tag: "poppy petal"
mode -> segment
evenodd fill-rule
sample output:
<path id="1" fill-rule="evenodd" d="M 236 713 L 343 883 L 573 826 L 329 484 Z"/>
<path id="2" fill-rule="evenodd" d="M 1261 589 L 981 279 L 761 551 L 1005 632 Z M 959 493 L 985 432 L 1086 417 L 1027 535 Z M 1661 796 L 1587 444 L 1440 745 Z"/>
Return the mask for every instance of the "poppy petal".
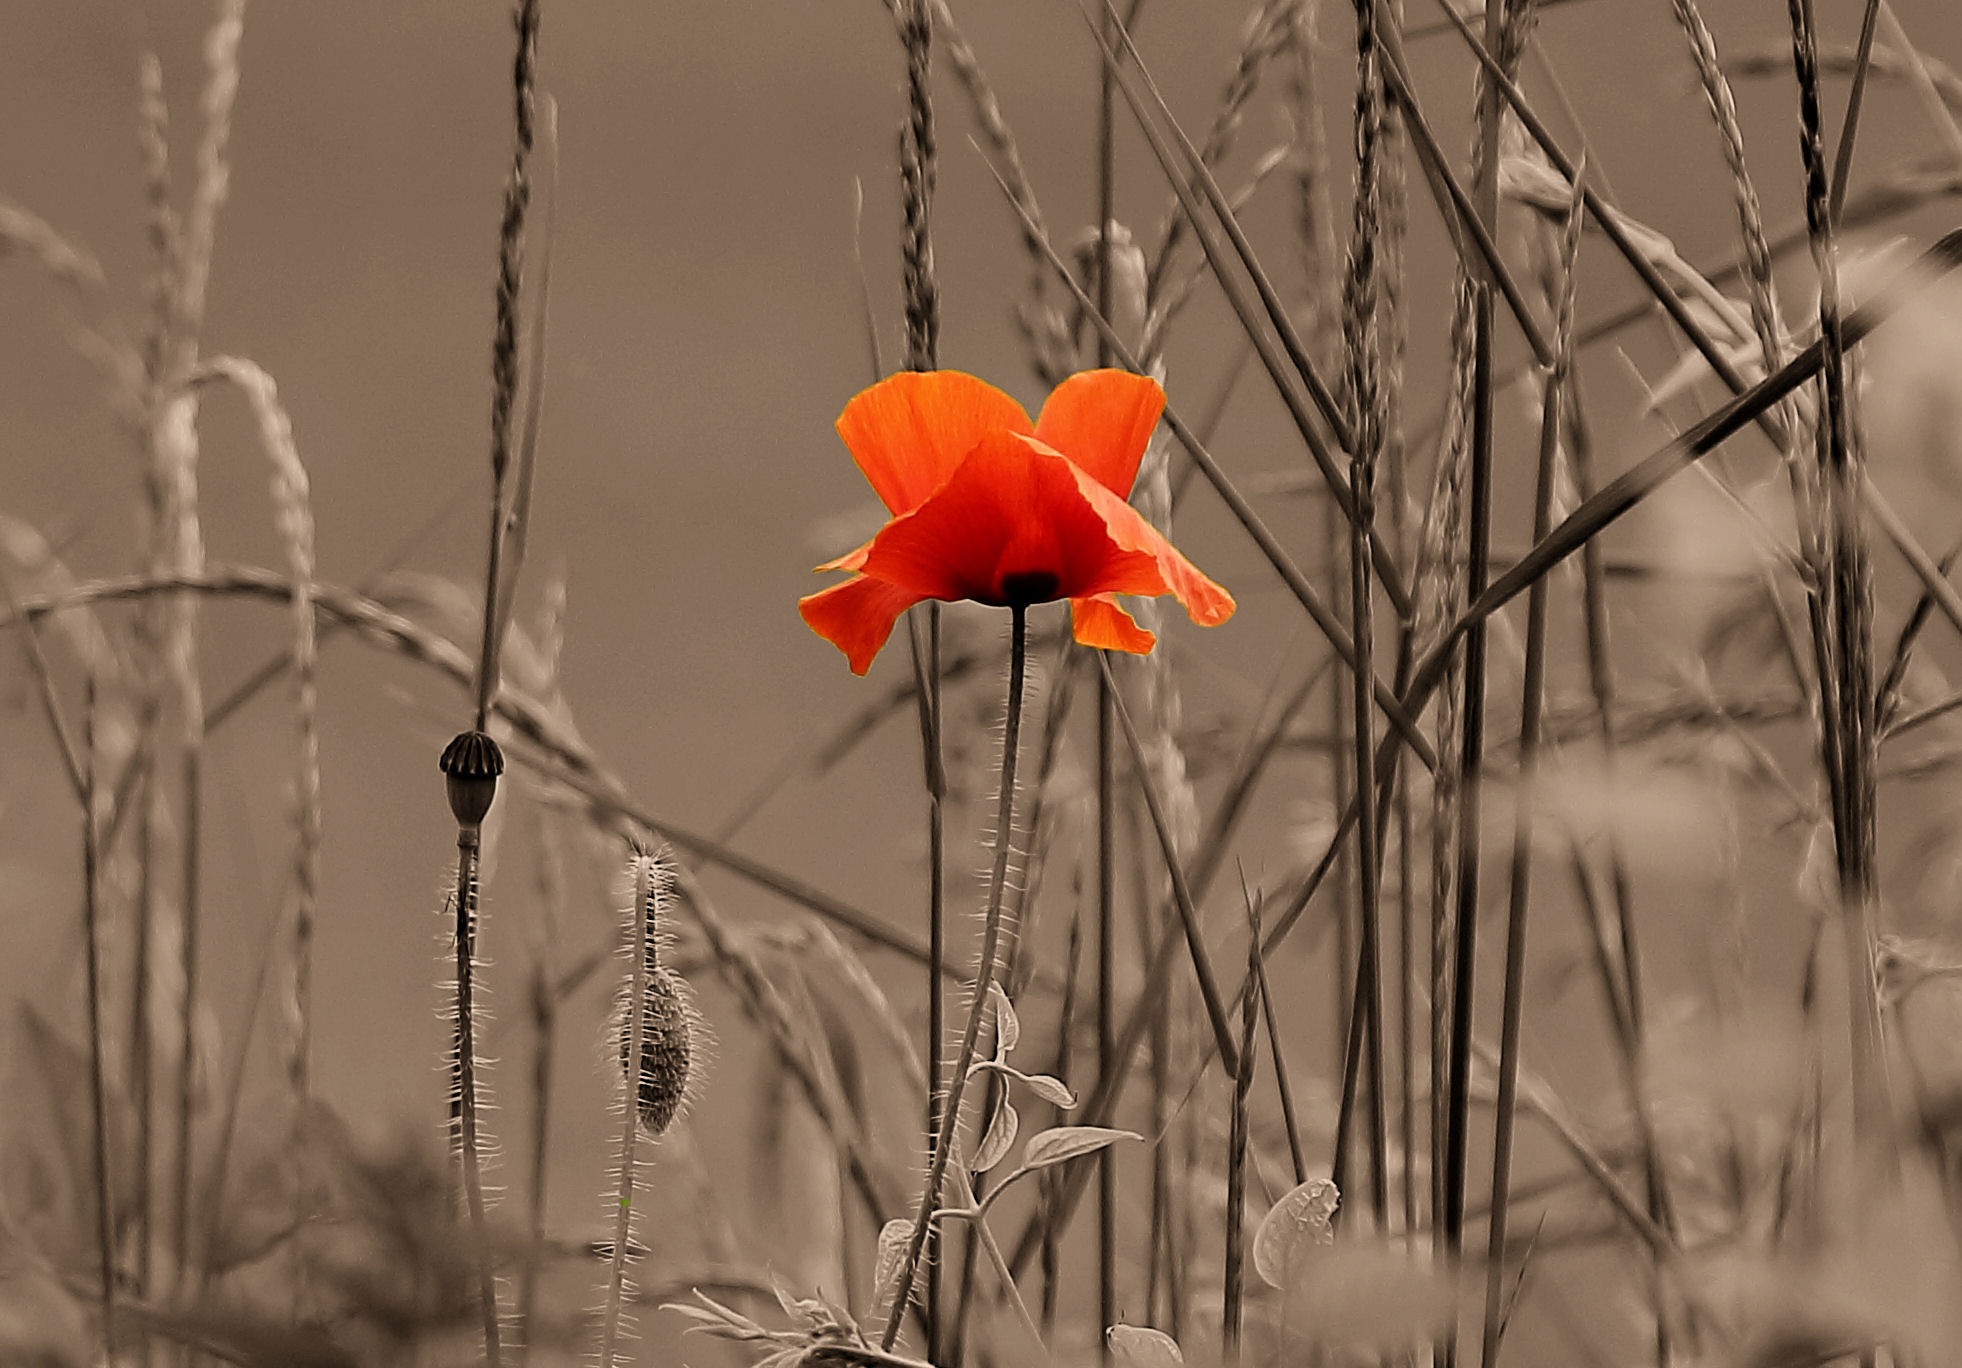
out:
<path id="1" fill-rule="evenodd" d="M 983 438 L 944 486 L 915 511 L 894 519 L 875 538 L 862 564 L 864 571 L 922 596 L 950 600 L 969 598 L 996 606 L 1112 592 L 1156 595 L 1169 589 L 1153 547 L 1127 545 L 1112 533 L 1106 515 L 1086 498 L 1084 486 L 1098 488 L 1106 498 L 1126 507 L 1058 454 L 1015 433 L 995 432 Z"/>
<path id="2" fill-rule="evenodd" d="M 799 600 L 800 613 L 811 628 L 846 654 L 853 674 L 864 675 L 889 636 L 898 616 L 924 597 L 878 579 L 859 575 Z"/>
<path id="3" fill-rule="evenodd" d="M 1116 602 L 1113 594 L 1076 597 L 1071 602 L 1073 637 L 1079 644 L 1092 648 L 1122 651 L 1140 655 L 1149 653 L 1156 642 L 1155 634 L 1138 626 L 1129 613 Z"/>
<path id="4" fill-rule="evenodd" d="M 1236 606 L 1229 592 L 1201 572 L 1148 523 L 1130 505 L 1080 470 L 1077 479 L 1085 497 L 1104 519 L 1112 540 L 1127 551 L 1152 555 L 1166 588 L 1176 597 L 1196 624 L 1206 627 L 1217 626 L 1232 616 Z M 1117 592 L 1132 592 L 1117 587 Z"/>
<path id="5" fill-rule="evenodd" d="M 1164 392 L 1155 380 L 1125 371 L 1106 369 L 1073 374 L 1054 389 L 1043 407 L 1035 429 L 1036 438 L 1062 454 L 1120 498 L 1129 496 L 1143 454 L 1165 405 Z"/>
<path id="6" fill-rule="evenodd" d="M 1031 424 L 1021 406 L 1006 394 L 976 377 L 955 371 L 898 372 L 856 395 L 837 419 L 837 431 L 875 492 L 894 514 L 911 513 L 946 482 L 984 434 L 1001 431 L 1028 432 Z"/>
<path id="7" fill-rule="evenodd" d="M 855 572 L 861 570 L 871 547 L 871 542 L 867 542 L 854 550 L 815 567 L 813 572 L 820 573 L 843 570 Z"/>

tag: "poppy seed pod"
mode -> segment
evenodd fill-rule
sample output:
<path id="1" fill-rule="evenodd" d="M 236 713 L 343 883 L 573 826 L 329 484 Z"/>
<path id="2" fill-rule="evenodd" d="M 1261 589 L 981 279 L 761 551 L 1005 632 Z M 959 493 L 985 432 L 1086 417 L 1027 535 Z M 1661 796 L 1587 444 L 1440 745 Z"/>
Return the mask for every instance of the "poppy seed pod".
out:
<path id="1" fill-rule="evenodd" d="M 445 775 L 448 800 L 455 819 L 461 827 L 474 828 L 480 826 L 494 799 L 498 777 L 504 770 L 504 760 L 495 739 L 484 732 L 472 730 L 458 734 L 446 747 L 438 764 Z"/>

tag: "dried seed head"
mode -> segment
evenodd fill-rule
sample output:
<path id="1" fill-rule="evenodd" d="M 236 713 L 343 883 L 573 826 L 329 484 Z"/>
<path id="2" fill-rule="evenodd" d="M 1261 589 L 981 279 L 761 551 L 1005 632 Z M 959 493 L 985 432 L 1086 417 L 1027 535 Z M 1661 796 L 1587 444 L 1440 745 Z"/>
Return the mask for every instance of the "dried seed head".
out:
<path id="1" fill-rule="evenodd" d="M 504 770 L 504 761 L 500 749 L 494 739 L 486 733 L 472 730 L 458 734 L 446 747 L 439 762 L 446 779 L 447 796 L 454 816 L 460 826 L 471 828 L 480 826 L 494 799 L 498 777 Z"/>

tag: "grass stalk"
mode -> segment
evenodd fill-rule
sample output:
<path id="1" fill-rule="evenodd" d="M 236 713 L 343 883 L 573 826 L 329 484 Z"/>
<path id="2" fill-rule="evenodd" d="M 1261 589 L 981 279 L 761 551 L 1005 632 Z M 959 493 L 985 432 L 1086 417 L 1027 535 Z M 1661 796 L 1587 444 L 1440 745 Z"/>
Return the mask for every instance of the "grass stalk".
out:
<path id="1" fill-rule="evenodd" d="M 1347 629 L 1251 505 L 1218 464 L 1194 430 L 1168 402 L 1162 418 L 1195 466 L 1200 470 L 1341 659 L 1354 667 L 1354 646 Z M 1098 333 L 1109 341 L 1113 354 L 1126 369 L 1139 370 L 1138 358 L 1125 345 L 1045 237 L 1037 239 L 1056 276 L 1071 290 Z M 1395 692 L 1380 678 L 1375 682 L 1375 700 L 1405 742 L 1431 771 L 1437 767 L 1438 758 Z M 1024 227 L 1036 231 L 1025 217 Z M 1341 495 L 1347 500 L 1346 482 Z"/>
<path id="2" fill-rule="evenodd" d="M 1059 1008 L 1055 1053 L 1049 1073 L 1067 1086 L 1072 1075 L 1072 1061 L 1078 999 L 1079 970 L 1082 956 L 1082 920 L 1080 912 L 1070 919 L 1063 997 Z M 1060 1264 L 1060 1226 L 1055 1223 L 1046 1224 L 1040 1252 L 1039 1329 L 1046 1340 L 1053 1334 L 1061 1291 Z M 1052 1171 L 1040 1176 L 1042 1208 L 1051 1208 L 1057 1200 L 1058 1175 Z M 1156 1166 L 1154 1172 L 1153 1225 L 1155 1231 L 1161 1206 Z"/>
<path id="3" fill-rule="evenodd" d="M 1250 968 L 1254 977 L 1253 990 L 1258 997 L 1275 1077 L 1276 1094 L 1288 1147 L 1292 1175 L 1296 1185 L 1306 1181 L 1309 1175 L 1304 1141 L 1272 996 L 1268 983 L 1264 955 L 1254 953 L 1250 958 Z M 1260 930 L 1257 917 L 1252 922 L 1252 933 L 1258 943 Z M 1243 884 L 1242 892 L 1249 905 L 1253 905 L 1253 894 Z"/>
<path id="4" fill-rule="evenodd" d="M 564 928 L 565 878 L 562 858 L 556 846 L 557 825 L 542 811 L 537 814 L 537 895 L 542 918 L 530 945 L 532 1052 L 530 1163 L 526 1192 L 527 1237 L 516 1300 L 515 1340 L 517 1368 L 527 1368 L 537 1335 L 539 1282 L 546 1246 L 547 1195 L 553 1115 L 552 1100 L 560 1007 L 553 947 Z"/>
<path id="5" fill-rule="evenodd" d="M 1513 848 L 1510 864 L 1492 1173 L 1481 1365 L 1496 1368 L 1502 1332 L 1510 1316 L 1505 1312 L 1504 1282 L 1523 1011 L 1534 832 L 1535 774 L 1540 747 L 1547 653 L 1548 582 L 1542 579 L 1530 592 L 1520 714 L 1521 718 Z M 1549 527 L 1563 424 L 1562 403 L 1569 360 L 1581 217 L 1578 201 L 1570 204 L 1562 248 L 1562 286 L 1556 309 L 1557 359 L 1541 386 L 1542 413 L 1533 519 L 1533 540 L 1543 539 Z"/>
<path id="6" fill-rule="evenodd" d="M 104 976 L 101 961 L 100 853 L 96 809 L 99 761 L 96 737 L 98 705 L 96 677 L 91 670 L 85 689 L 82 749 L 82 823 L 83 926 L 86 966 L 86 1006 L 89 1040 L 90 1093 L 93 1119 L 91 1160 L 99 1275 L 98 1297 L 105 1362 L 114 1360 L 117 1335 L 117 1299 L 115 1207 L 109 1158 L 109 1109 L 103 1016 Z"/>
<path id="7" fill-rule="evenodd" d="M 1870 74 L 1877 23 L 1882 6 L 1880 0 L 1867 0 L 1852 62 L 1852 71 L 1840 136 L 1837 142 L 1827 205 L 1828 219 L 1837 224 L 1844 206 L 1863 109 L 1867 81 Z M 1911 63 L 1916 61 L 1908 44 L 1902 43 L 1903 54 Z M 1816 71 L 1818 55 L 1815 41 L 1813 59 Z"/>
<path id="8" fill-rule="evenodd" d="M 1097 958 L 1094 1016 L 1097 1066 L 1100 1078 L 1115 1066 L 1113 1030 L 1117 949 L 1115 944 L 1117 795 L 1112 717 L 1115 687 L 1107 670 L 1099 670 L 1096 681 L 1095 775 L 1097 888 L 1096 916 Z M 1113 235 L 1115 228 L 1115 133 L 1113 72 L 1109 63 L 1099 61 L 1096 134 L 1096 245 L 1095 284 L 1098 315 L 1107 319 L 1114 316 Z M 1111 1355 L 1106 1332 L 1117 1316 L 1117 1157 L 1113 1146 L 1096 1155 L 1097 1354 L 1100 1363 L 1109 1363 Z M 1098 366 L 1107 368 L 1112 362 L 1111 338 L 1099 335 L 1095 349 Z M 1106 42 L 1120 21 L 1114 8 L 1102 19 Z M 1132 16 L 1135 20 L 1143 0 L 1132 0 Z"/>
<path id="9" fill-rule="evenodd" d="M 1095 687 L 1096 722 L 1095 739 L 1096 871 L 1096 973 L 1094 1003 L 1095 1054 L 1100 1082 L 1120 1066 L 1114 1039 L 1116 962 L 1115 907 L 1117 899 L 1116 834 L 1119 800 L 1116 790 L 1116 746 L 1114 732 L 1115 687 L 1105 662 L 1101 660 Z M 1099 1362 L 1109 1362 L 1109 1348 L 1104 1332 L 1116 1319 L 1117 1204 L 1115 1147 L 1097 1154 L 1096 1245 Z"/>
<path id="10" fill-rule="evenodd" d="M 499 225 L 492 358 L 491 464 L 492 496 L 474 730 L 484 732 L 500 680 L 497 657 L 501 634 L 498 613 L 505 577 L 516 573 L 503 565 L 507 534 L 507 499 L 513 441 L 513 418 L 519 383 L 520 350 L 518 337 L 525 248 L 525 231 L 531 193 L 529 163 L 535 137 L 537 47 L 540 0 L 519 0 L 515 14 L 516 50 L 512 68 L 515 146 Z"/>
<path id="11" fill-rule="evenodd" d="M 1261 940 L 1258 899 L 1249 900 L 1246 908 L 1249 928 L 1247 971 L 1242 988 L 1238 1064 L 1233 1074 L 1226 1170 L 1225 1241 L 1222 1300 L 1221 1356 L 1227 1366 L 1240 1363 L 1244 1293 L 1245 1242 L 1244 1235 L 1247 1175 L 1250 1137 L 1250 1098 L 1258 1054 L 1257 1046 L 1262 974 Z"/>
<path id="12" fill-rule="evenodd" d="M 923 372 L 937 367 L 940 318 L 938 282 L 933 257 L 932 209 L 937 177 L 935 112 L 930 81 L 935 16 L 930 0 L 899 0 L 893 9 L 906 64 L 907 113 L 901 132 L 899 161 L 903 227 L 902 271 L 907 369 Z M 945 1014 L 941 977 L 945 961 L 945 799 L 942 716 L 941 605 L 935 601 L 908 615 L 922 742 L 928 833 L 928 927 L 925 1113 L 928 1135 L 939 1136 Z M 944 1359 L 940 1247 L 945 1233 L 932 1222 L 926 1232 L 924 1308 L 927 1358 L 937 1363 Z"/>
<path id="13" fill-rule="evenodd" d="M 1361 1025 L 1366 1038 L 1371 1210 L 1379 1230 L 1388 1229 L 1388 1170 L 1379 907 L 1381 871 L 1374 715 L 1371 685 L 1375 675 L 1373 565 L 1367 549 L 1376 527 L 1376 484 L 1384 424 L 1377 335 L 1377 239 L 1380 228 L 1380 162 L 1384 102 L 1374 0 L 1358 0 L 1355 141 L 1358 155 L 1353 224 L 1342 311 L 1353 446 L 1349 485 L 1356 516 L 1351 525 L 1349 561 L 1353 636 L 1357 659 L 1352 700 L 1354 791 L 1357 803 L 1356 846 L 1359 942 L 1358 990 L 1362 997 Z"/>
<path id="14" fill-rule="evenodd" d="M 583 740 L 541 700 L 503 689 L 493 704 L 493 715 L 526 744 L 536 768 L 555 781 L 566 785 L 603 818 L 654 833 L 675 848 L 708 861 L 870 942 L 923 964 L 929 961 L 926 945 L 885 925 L 880 919 L 799 879 L 644 808 Z M 0 613 L 0 627 L 102 602 L 136 601 L 176 594 L 290 601 L 294 590 L 290 576 L 252 566 L 209 565 L 199 571 L 108 577 L 58 593 L 22 596 L 17 609 Z M 475 661 L 443 637 L 368 597 L 323 582 L 312 587 L 316 612 L 375 645 L 433 669 L 467 690 L 474 687 Z"/>
<path id="15" fill-rule="evenodd" d="M 1111 675 L 1107 656 L 1099 662 L 1106 679 L 1115 716 L 1131 758 L 1141 794 L 1171 880 L 1175 906 L 1220 1061 L 1228 1074 L 1238 1071 L 1238 1057 L 1226 1011 L 1205 944 L 1196 899 L 1184 869 L 1161 795 L 1152 779 L 1140 737 Z M 1105 1090 L 1100 1078 L 1099 1092 Z"/>
<path id="16" fill-rule="evenodd" d="M 1834 827 L 1845 949 L 1856 1140 L 1874 1160 L 1891 1152 L 1892 1115 L 1881 1050 L 1881 1020 L 1873 969 L 1873 920 L 1878 893 L 1876 816 L 1877 788 L 1872 650 L 1872 587 L 1869 555 L 1859 513 L 1865 464 L 1855 433 L 1822 132 L 1816 46 L 1810 0 L 1789 0 L 1805 179 L 1805 205 L 1819 287 L 1821 370 L 1816 446 L 1828 522 L 1832 651 L 1837 676 L 1830 690 L 1821 689 L 1834 724 L 1826 732 L 1828 774 L 1837 777 Z M 1840 754 L 1829 754 L 1835 740 Z"/>
<path id="17" fill-rule="evenodd" d="M 1181 201 L 1189 223 L 1244 331 L 1268 371 L 1299 435 L 1328 483 L 1331 494 L 1352 524 L 1356 515 L 1345 474 L 1321 428 L 1329 428 L 1335 449 L 1348 450 L 1353 443 L 1337 404 L 1319 374 L 1276 289 L 1260 267 L 1225 197 L 1201 157 L 1172 116 L 1110 0 L 1104 0 L 1104 12 L 1113 24 L 1122 49 L 1109 43 L 1086 9 L 1086 14 L 1118 88 Z M 1259 296 L 1260 310 L 1245 297 L 1186 180 L 1188 173 L 1203 192 L 1211 210 L 1225 230 Z M 1371 538 L 1371 553 L 1385 590 L 1399 613 L 1408 612 L 1409 599 L 1396 566 L 1381 538 Z M 1124 76 L 1121 62 L 1128 58 L 1156 112 L 1155 116 Z M 1181 150 L 1176 157 L 1156 121 L 1163 120 Z M 1267 334 L 1270 327 L 1286 354 L 1277 353 Z M 1297 386 L 1305 390 L 1318 416 L 1312 416 Z"/>
<path id="18" fill-rule="evenodd" d="M 677 886 L 722 974 L 740 999 L 747 1014 L 761 1025 L 775 1056 L 797 1084 L 814 1117 L 838 1151 L 852 1187 L 871 1223 L 876 1227 L 887 1221 L 893 1203 L 881 1182 L 857 1120 L 807 1039 L 808 1030 L 781 990 L 766 973 L 754 950 L 740 941 L 685 866 L 676 870 Z"/>

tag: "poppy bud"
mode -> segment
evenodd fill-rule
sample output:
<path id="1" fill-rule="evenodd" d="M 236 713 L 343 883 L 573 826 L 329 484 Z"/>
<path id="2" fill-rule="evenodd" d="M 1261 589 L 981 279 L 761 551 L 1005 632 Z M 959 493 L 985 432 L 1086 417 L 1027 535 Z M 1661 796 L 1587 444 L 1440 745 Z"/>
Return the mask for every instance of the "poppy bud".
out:
<path id="1" fill-rule="evenodd" d="M 634 897 L 645 902 L 628 913 L 627 953 L 641 956 L 640 1058 L 637 1078 L 633 1054 L 634 974 L 623 976 L 614 1019 L 619 1064 L 641 1127 L 650 1137 L 662 1135 L 688 1101 L 696 1075 L 702 1025 L 688 983 L 660 962 L 670 943 L 666 925 L 670 910 L 673 876 L 662 854 L 636 853 L 627 866 Z"/>
<path id="2" fill-rule="evenodd" d="M 665 968 L 657 968 L 648 976 L 642 1010 L 642 1057 L 633 1102 L 644 1130 L 651 1135 L 660 1135 L 668 1128 L 687 1096 L 692 1066 L 693 1009 L 681 980 Z M 624 1073 L 632 1074 L 631 1020 L 624 1011 L 618 1026 L 620 1065 Z"/>
<path id="3" fill-rule="evenodd" d="M 446 747 L 439 762 L 445 776 L 448 801 L 459 826 L 471 828 L 480 826 L 494 799 L 498 777 L 505 767 L 501 751 L 494 739 L 484 732 L 472 730 L 458 734 Z"/>

